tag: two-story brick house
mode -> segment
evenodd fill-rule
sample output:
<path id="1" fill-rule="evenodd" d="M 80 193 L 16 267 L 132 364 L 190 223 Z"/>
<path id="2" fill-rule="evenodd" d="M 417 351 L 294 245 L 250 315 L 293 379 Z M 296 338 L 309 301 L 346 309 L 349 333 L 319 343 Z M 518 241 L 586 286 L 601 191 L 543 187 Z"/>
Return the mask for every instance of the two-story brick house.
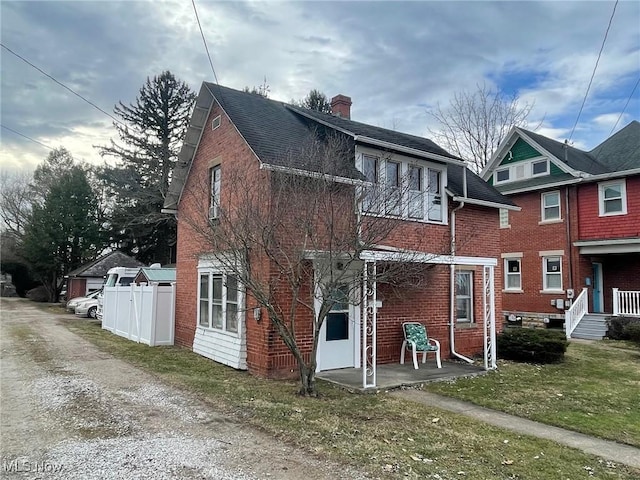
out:
<path id="1" fill-rule="evenodd" d="M 371 272 L 371 266 L 395 261 L 428 264 L 428 281 L 398 298 L 386 285 L 368 284 L 363 290 L 378 300 L 361 309 L 362 301 L 343 305 L 343 311 L 331 313 L 331 332 L 323 325 L 318 346 L 318 371 L 339 368 L 359 368 L 398 361 L 403 337 L 401 323 L 414 319 L 428 324 L 429 335 L 440 340 L 443 354 L 465 358 L 484 351 L 488 369 L 495 365 L 494 334 L 501 329 L 502 317 L 495 321 L 495 308 L 501 311 L 500 296 L 494 294 L 493 282 L 502 283 L 500 271 L 495 269 L 499 255 L 499 209 L 518 209 L 509 200 L 464 167 L 464 163 L 429 140 L 350 120 L 351 99 L 340 94 L 332 100 L 333 115 L 320 113 L 209 83 L 203 82 L 163 211 L 178 215 L 176 342 L 216 361 L 263 376 L 289 376 L 297 363 L 265 316 L 264 308 L 248 288 L 243 288 L 215 259 L 220 256 L 199 232 L 216 227 L 220 210 L 240 212 L 239 192 L 249 186 L 273 188 L 277 174 L 313 179 L 326 173 L 302 149 L 311 136 L 320 140 L 339 136 L 348 149 L 330 178 L 352 199 L 348 214 L 356 218 L 392 218 L 397 227 L 380 244 L 358 254 L 359 269 Z M 368 193 L 380 188 L 396 192 L 398 203 L 390 210 L 376 210 L 367 203 Z M 251 268 L 268 280 L 280 274 L 275 261 L 257 255 L 251 258 Z M 303 313 L 297 318 L 299 343 L 306 346 L 304 337 L 311 334 L 312 317 Z M 274 287 L 273 302 L 288 303 L 287 293 Z M 314 267 L 327 260 L 316 250 L 308 254 Z M 291 208 L 305 203 L 301 193 L 291 192 Z M 268 208 L 276 199 L 267 197 L 257 208 Z M 314 294 L 310 290 L 304 302 L 314 303 Z M 343 255 L 354 263 L 348 250 Z M 195 186 L 207 184 L 207 191 Z"/>
<path id="2" fill-rule="evenodd" d="M 633 121 L 592 150 L 584 151 L 521 128 L 514 128 L 496 151 L 481 176 L 522 208 L 519 212 L 502 212 L 500 225 L 502 267 L 504 273 L 502 289 L 504 316 L 526 322 L 560 324 L 565 320 L 565 310 L 576 303 L 577 297 L 586 289 L 588 313 L 621 313 L 615 308 L 620 297 L 631 310 L 640 309 L 636 294 L 626 298 L 614 290 L 640 292 L 640 153 L 640 123 Z M 587 338 L 602 337 L 605 331 L 602 318 L 590 322 L 594 332 L 579 326 L 573 335 Z"/>

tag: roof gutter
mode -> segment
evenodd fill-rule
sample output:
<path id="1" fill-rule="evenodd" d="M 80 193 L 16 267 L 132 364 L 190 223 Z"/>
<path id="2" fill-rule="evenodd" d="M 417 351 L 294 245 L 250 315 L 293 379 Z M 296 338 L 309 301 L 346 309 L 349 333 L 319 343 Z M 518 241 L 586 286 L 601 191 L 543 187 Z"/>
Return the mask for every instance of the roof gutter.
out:
<path id="1" fill-rule="evenodd" d="M 493 202 L 475 199 L 467 197 L 457 196 L 453 196 L 452 200 L 459 202 L 488 207 L 493 208 L 500 208 L 513 211 L 521 211 L 521 207 Z"/>
<path id="2" fill-rule="evenodd" d="M 362 186 L 370 185 L 370 182 L 351 178 L 326 174 L 295 168 L 269 164 L 265 163 L 260 163 L 260 169 L 263 170 L 287 173 L 311 178 L 331 181 L 344 184 Z"/>

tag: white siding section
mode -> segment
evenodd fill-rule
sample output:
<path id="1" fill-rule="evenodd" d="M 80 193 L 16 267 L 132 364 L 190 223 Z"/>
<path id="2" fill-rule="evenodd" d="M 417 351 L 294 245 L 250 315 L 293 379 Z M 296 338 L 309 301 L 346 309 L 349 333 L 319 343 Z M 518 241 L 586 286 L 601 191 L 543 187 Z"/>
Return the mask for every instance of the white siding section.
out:
<path id="1" fill-rule="evenodd" d="M 241 370 L 247 370 L 246 322 L 245 294 L 239 292 L 238 307 L 239 315 L 237 333 L 210 328 L 205 328 L 197 324 L 193 346 L 194 352 L 230 367 Z M 199 258 L 198 267 L 198 275 L 205 273 L 213 273 L 218 274 L 229 273 L 222 263 L 217 260 L 214 255 L 203 255 Z"/>
<path id="2" fill-rule="evenodd" d="M 247 355 L 246 346 L 246 335 L 243 334 L 238 336 L 212 329 L 197 327 L 194 338 L 193 349 L 194 352 L 218 362 L 232 367 L 236 369 L 245 370 L 247 369 L 246 359 Z M 245 332 L 244 319 L 239 326 L 239 332 Z"/>

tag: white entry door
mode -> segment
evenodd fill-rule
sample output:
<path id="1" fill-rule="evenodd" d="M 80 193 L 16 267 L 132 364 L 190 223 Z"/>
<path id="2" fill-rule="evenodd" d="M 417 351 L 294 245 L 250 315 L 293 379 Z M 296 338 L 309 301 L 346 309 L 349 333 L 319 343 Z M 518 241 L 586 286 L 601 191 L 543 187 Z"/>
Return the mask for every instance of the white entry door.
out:
<path id="1" fill-rule="evenodd" d="M 325 319 L 321 328 L 318 349 L 318 371 L 342 368 L 355 367 L 355 307 L 348 301 L 349 291 L 349 285 L 345 284 L 332 293 L 336 303 Z"/>

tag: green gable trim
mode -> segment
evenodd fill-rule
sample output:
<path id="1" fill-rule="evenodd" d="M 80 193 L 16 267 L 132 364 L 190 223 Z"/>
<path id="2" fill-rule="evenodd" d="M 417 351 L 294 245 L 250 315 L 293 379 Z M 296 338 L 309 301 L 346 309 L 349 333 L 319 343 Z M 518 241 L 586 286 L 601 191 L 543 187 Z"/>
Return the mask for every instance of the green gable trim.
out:
<path id="1" fill-rule="evenodd" d="M 558 167 L 555 163 L 551 162 L 550 163 L 550 176 L 555 176 L 564 174 L 565 172 Z"/>
<path id="2" fill-rule="evenodd" d="M 518 138 L 514 145 L 513 145 L 509 151 L 511 154 L 511 159 L 508 152 L 502 160 L 501 165 L 505 165 L 533 158 L 543 156 L 537 150 L 532 147 L 525 141 L 521 138 Z"/>

